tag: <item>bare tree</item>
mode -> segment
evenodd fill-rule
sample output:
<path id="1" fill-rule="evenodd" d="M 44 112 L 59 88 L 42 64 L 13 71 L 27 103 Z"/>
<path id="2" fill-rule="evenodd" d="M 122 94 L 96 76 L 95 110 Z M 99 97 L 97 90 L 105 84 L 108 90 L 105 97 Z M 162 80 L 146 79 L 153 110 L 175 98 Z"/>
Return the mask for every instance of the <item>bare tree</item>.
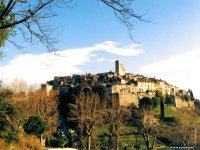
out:
<path id="1" fill-rule="evenodd" d="M 110 98 L 110 104 L 109 108 L 105 109 L 105 113 L 104 120 L 105 118 L 105 123 L 107 126 L 108 130 L 110 134 L 109 140 L 108 143 L 108 149 L 111 150 L 119 150 L 119 145 L 120 145 L 119 141 L 120 135 L 120 130 L 122 125 L 123 119 L 123 113 L 122 109 L 119 104 L 119 99 L 118 101 L 117 95 L 112 95 Z"/>
<path id="2" fill-rule="evenodd" d="M 174 128 L 175 132 L 176 130 L 175 134 L 176 140 L 185 147 L 189 150 L 192 149 L 194 149 L 190 147 L 193 146 L 196 144 L 196 137 L 195 133 L 198 128 L 199 130 L 199 123 L 197 118 L 198 118 L 197 114 L 192 111 L 183 110 L 179 110 L 175 115 L 177 118 L 179 123 L 177 124 L 179 125 Z"/>
<path id="3" fill-rule="evenodd" d="M 135 12 L 132 8 L 132 4 L 134 0 L 99 0 L 102 2 L 113 10 L 116 17 L 120 22 L 126 26 L 129 32 L 131 39 L 133 39 L 132 34 L 133 27 L 134 25 L 134 21 L 137 20 L 147 22 L 149 22 L 149 20 L 143 18 L 143 15 L 140 15 Z"/>
<path id="4" fill-rule="evenodd" d="M 9 35 L 15 35 L 16 31 L 20 31 L 25 39 L 26 40 L 31 41 L 36 38 L 46 46 L 49 50 L 53 50 L 56 40 L 53 36 L 53 30 L 51 26 L 49 26 L 49 19 L 56 16 L 56 8 L 63 7 L 68 7 L 72 5 L 72 0 L 33 0 L 35 1 L 27 0 L 0 0 L 0 32 L 1 34 L 0 41 L 4 41 L 0 45 L 1 47 L 5 40 L 9 40 Z M 133 25 L 135 20 L 145 21 L 141 15 L 137 15 L 132 8 L 132 4 L 133 0 L 98 0 L 113 10 L 115 15 L 119 21 L 125 25 L 128 29 L 131 34 Z M 26 37 L 28 32 L 30 36 Z M 14 45 L 16 43 L 11 41 Z"/>
<path id="5" fill-rule="evenodd" d="M 28 86 L 26 82 L 26 81 L 19 79 L 15 78 L 17 79 L 12 80 L 12 81 L 9 85 L 10 89 L 15 93 L 23 92 L 27 92 Z"/>
<path id="6" fill-rule="evenodd" d="M 47 96 L 45 91 L 41 90 L 39 90 L 34 92 L 30 91 L 29 91 L 25 98 L 15 94 L 15 95 L 13 96 L 17 96 L 17 100 L 22 98 L 21 102 L 20 100 L 16 101 L 16 105 L 19 109 L 23 115 L 23 116 L 26 120 L 29 116 L 34 115 L 38 115 L 44 120 L 48 123 L 48 134 L 52 134 L 56 129 L 58 125 L 58 99 L 57 95 L 58 95 L 57 91 L 51 91 L 49 95 Z M 13 98 L 16 99 L 15 97 Z"/>
<path id="7" fill-rule="evenodd" d="M 53 50 L 53 46 L 56 41 L 55 42 L 55 38 L 52 37 L 52 28 L 50 28 L 48 24 L 48 20 L 56 15 L 53 9 L 57 6 L 63 6 L 63 5 L 67 6 L 67 4 L 72 0 L 38 0 L 34 1 L 20 0 L 1 0 L 1 4 L 0 5 L 2 6 L 0 12 L 0 31 L 4 30 L 5 31 L 7 29 L 11 31 L 13 29 L 20 31 L 25 39 L 25 40 L 29 40 L 30 39 L 32 41 L 34 37 L 38 38 L 49 50 Z M 26 37 L 27 33 L 29 33 L 30 37 Z M 20 3 L 23 2 L 25 3 Z"/>
<path id="8" fill-rule="evenodd" d="M 132 118 L 133 124 L 136 128 L 138 132 L 139 133 L 141 134 L 144 140 L 146 147 L 147 150 L 153 149 L 155 144 L 156 138 L 160 132 L 161 132 L 163 128 L 160 123 L 159 121 L 151 112 L 143 110 L 144 111 L 137 110 L 139 109 L 132 108 Z"/>
<path id="9" fill-rule="evenodd" d="M 93 135 L 95 127 L 100 118 L 99 112 L 100 113 L 98 106 L 99 106 L 99 102 L 98 94 L 87 94 L 82 91 L 79 96 L 76 97 L 76 104 L 69 104 L 70 112 L 70 117 L 68 118 L 68 122 L 70 122 L 70 121 L 74 123 L 74 130 L 76 131 L 79 138 L 79 148 L 82 150 L 86 149 L 89 150 L 91 149 L 91 143 L 92 139 L 91 139 Z"/>

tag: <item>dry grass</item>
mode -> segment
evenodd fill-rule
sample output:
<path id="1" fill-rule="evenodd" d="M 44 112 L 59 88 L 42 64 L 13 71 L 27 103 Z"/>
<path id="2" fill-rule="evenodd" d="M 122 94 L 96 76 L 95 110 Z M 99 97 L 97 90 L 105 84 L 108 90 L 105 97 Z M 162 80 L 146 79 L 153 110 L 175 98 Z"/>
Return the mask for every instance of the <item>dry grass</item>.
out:
<path id="1" fill-rule="evenodd" d="M 0 140 L 0 150 L 6 150 L 8 146 L 5 141 L 6 140 Z"/>
<path id="2" fill-rule="evenodd" d="M 19 138 L 19 140 L 18 144 L 10 144 L 8 145 L 4 140 L 0 141 L 0 150 L 41 150 L 43 149 L 38 138 L 34 136 L 21 135 Z"/>
<path id="3" fill-rule="evenodd" d="M 42 150 L 42 147 L 38 138 L 34 136 L 23 136 L 19 138 L 19 144 L 20 150 Z"/>

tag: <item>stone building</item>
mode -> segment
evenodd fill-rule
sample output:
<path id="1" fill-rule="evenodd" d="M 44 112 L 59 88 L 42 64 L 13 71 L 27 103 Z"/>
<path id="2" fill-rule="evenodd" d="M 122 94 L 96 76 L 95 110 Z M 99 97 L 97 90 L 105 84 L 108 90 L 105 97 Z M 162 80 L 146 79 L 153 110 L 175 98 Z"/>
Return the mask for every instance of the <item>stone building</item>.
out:
<path id="1" fill-rule="evenodd" d="M 67 76 L 60 76 L 62 77 L 56 76 L 55 75 L 54 80 L 50 81 L 47 82 L 46 86 L 43 85 L 43 89 L 45 87 L 48 94 L 51 89 L 53 88 L 57 89 L 61 91 L 68 92 L 67 88 L 68 89 L 71 85 L 71 87 L 78 86 L 86 86 L 101 85 L 106 87 L 109 93 L 114 94 L 118 94 L 119 101 L 120 105 L 122 105 L 126 106 L 132 104 L 136 105 L 136 107 L 139 103 L 139 98 L 146 96 L 152 97 L 156 94 L 154 93 L 158 90 L 161 91 L 165 94 L 171 95 L 175 97 L 177 105 L 177 107 L 193 107 L 193 103 L 182 102 L 181 97 L 182 96 L 187 93 L 186 91 L 178 89 L 179 88 L 175 86 L 170 84 L 163 80 L 154 78 L 146 77 L 142 75 L 129 73 L 126 73 L 123 65 L 119 60 L 115 60 L 115 72 L 110 71 L 110 72 L 101 73 L 97 74 L 90 74 Z"/>

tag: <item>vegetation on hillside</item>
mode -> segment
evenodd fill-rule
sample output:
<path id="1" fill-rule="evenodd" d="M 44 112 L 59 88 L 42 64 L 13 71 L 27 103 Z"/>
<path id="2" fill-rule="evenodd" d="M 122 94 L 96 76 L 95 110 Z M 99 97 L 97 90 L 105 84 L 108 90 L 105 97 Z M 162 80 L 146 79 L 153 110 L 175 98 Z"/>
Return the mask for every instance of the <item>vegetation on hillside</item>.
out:
<path id="1" fill-rule="evenodd" d="M 194 146 L 197 150 L 200 146 L 199 126 L 200 120 L 199 114 L 200 106 L 199 100 L 194 100 L 196 108 L 189 110 L 188 109 L 182 110 L 175 107 L 174 97 L 169 95 L 165 95 L 161 92 L 157 92 L 154 97 L 144 97 L 140 99 L 139 107 L 132 105 L 125 107 L 119 105 L 117 94 L 109 94 L 105 87 L 98 85 L 91 87 L 71 87 L 68 93 L 52 91 L 47 95 L 46 91 L 42 90 L 36 90 L 28 89 L 27 91 L 11 90 L 1 83 L 0 90 L 0 147 L 4 149 L 12 149 L 13 146 L 16 149 L 33 149 L 40 150 L 45 143 L 47 147 L 70 147 L 77 148 L 81 150 L 96 150 L 101 149 L 108 150 L 131 149 L 167 149 L 170 147 L 186 147 L 190 149 Z M 44 138 L 47 141 L 44 143 Z"/>

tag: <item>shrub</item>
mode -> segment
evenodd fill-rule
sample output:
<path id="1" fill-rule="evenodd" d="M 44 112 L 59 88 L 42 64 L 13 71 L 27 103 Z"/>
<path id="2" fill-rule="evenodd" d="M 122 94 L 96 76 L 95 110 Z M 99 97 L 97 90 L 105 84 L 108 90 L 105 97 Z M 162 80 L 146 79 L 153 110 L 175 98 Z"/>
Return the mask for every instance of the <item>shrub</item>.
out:
<path id="1" fill-rule="evenodd" d="M 67 142 L 66 143 L 67 139 L 61 130 L 57 130 L 53 135 L 53 137 L 48 138 L 46 142 L 46 145 L 52 147 L 64 147 L 64 146 Z"/>
<path id="2" fill-rule="evenodd" d="M 168 95 L 166 95 L 166 101 L 165 102 L 166 104 L 175 106 L 175 100 L 174 96 Z"/>
<path id="3" fill-rule="evenodd" d="M 152 98 L 153 104 L 153 108 L 155 108 L 160 105 L 160 98 L 158 97 L 154 97 Z"/>
<path id="4" fill-rule="evenodd" d="M 142 97 L 144 98 L 140 99 L 139 104 L 139 108 L 146 109 L 148 109 L 149 110 L 153 108 L 153 102 L 151 98 L 147 97 Z"/>
<path id="5" fill-rule="evenodd" d="M 187 101 L 188 101 L 192 98 L 188 95 L 186 94 L 182 96 L 181 95 L 181 99 Z"/>
<path id="6" fill-rule="evenodd" d="M 16 116 L 17 112 L 14 106 L 10 103 L 8 101 L 11 95 L 10 91 L 6 89 L 2 89 L 1 84 L 0 87 L 0 138 L 4 138 L 7 143 L 13 142 L 17 142 L 18 138 L 17 139 L 18 133 L 18 132 L 16 128 L 15 127 L 16 119 L 14 119 L 18 117 L 17 114 Z"/>
<path id="7" fill-rule="evenodd" d="M 196 99 L 194 102 L 196 112 L 200 115 L 200 100 Z"/>
<path id="8" fill-rule="evenodd" d="M 25 122 L 25 123 L 23 127 L 24 127 L 24 131 L 28 134 L 32 134 L 38 136 L 38 137 L 47 129 L 47 125 L 46 121 L 44 121 L 38 116 L 32 116 L 28 118 Z"/>
<path id="9" fill-rule="evenodd" d="M 157 138 L 158 140 L 166 145 L 171 145 L 172 143 L 172 142 L 169 138 L 162 136 L 161 136 Z"/>
<path id="10" fill-rule="evenodd" d="M 168 125 L 175 125 L 179 124 L 179 120 L 175 117 L 165 117 L 162 121 Z"/>

